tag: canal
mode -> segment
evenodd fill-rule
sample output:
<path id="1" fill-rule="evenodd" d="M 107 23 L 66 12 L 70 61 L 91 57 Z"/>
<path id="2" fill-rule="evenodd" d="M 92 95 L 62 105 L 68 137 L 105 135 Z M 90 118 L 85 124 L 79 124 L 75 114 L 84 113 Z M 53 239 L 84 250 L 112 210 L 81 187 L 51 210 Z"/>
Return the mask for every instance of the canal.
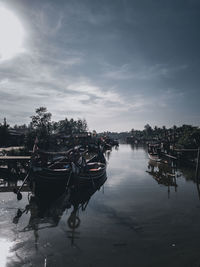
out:
<path id="1" fill-rule="evenodd" d="M 114 149 L 106 154 L 108 162 L 107 173 L 107 181 L 95 192 L 88 192 L 89 196 L 82 195 L 78 197 L 86 199 L 86 203 L 77 209 L 70 203 L 68 194 L 51 203 L 41 204 L 39 209 L 27 192 L 23 192 L 23 200 L 17 201 L 14 193 L 6 192 L 0 193 L 0 266 L 16 267 L 20 266 L 48 267 L 52 266 L 61 267 L 67 266 L 74 267 L 110 267 L 177 266 L 185 267 L 200 266 L 199 246 L 200 238 L 200 204 L 198 187 L 194 181 L 194 172 L 187 168 L 174 170 L 164 165 L 158 165 L 149 161 L 146 150 L 142 147 L 132 147 L 123 143 L 118 149 Z M 78 199 L 76 191 L 74 198 Z"/>

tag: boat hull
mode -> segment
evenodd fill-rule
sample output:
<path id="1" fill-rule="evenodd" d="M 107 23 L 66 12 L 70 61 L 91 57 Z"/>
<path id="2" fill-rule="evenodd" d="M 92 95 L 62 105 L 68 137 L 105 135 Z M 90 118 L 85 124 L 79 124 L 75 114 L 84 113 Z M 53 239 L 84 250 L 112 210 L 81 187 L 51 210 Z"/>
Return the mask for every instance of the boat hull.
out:
<path id="1" fill-rule="evenodd" d="M 76 177 L 76 184 L 85 185 L 97 183 L 105 178 L 106 180 L 106 164 L 98 162 L 92 162 L 87 165 L 87 168 L 89 169 L 81 171 Z"/>
<path id="2" fill-rule="evenodd" d="M 149 159 L 153 161 L 160 162 L 161 160 L 158 155 L 159 154 L 154 154 L 148 153 L 148 155 Z"/>
<path id="3" fill-rule="evenodd" d="M 51 170 L 49 169 L 41 168 L 41 170 L 33 170 L 31 174 L 31 188 L 35 194 L 44 194 L 42 193 L 49 194 L 54 194 L 55 192 L 59 194 L 64 192 L 67 186 L 67 185 L 71 184 L 72 176 L 72 174 L 70 170 L 58 171 Z"/>

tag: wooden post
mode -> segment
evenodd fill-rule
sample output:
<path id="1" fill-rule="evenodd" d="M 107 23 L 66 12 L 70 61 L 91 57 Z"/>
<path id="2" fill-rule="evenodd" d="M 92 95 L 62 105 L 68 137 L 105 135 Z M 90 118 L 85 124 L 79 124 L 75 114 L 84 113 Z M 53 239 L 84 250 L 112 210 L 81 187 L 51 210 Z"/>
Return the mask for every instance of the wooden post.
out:
<path id="1" fill-rule="evenodd" d="M 197 158 L 196 169 L 196 176 L 195 174 L 197 180 L 198 178 L 199 169 L 200 157 L 200 148 L 198 148 Z"/>

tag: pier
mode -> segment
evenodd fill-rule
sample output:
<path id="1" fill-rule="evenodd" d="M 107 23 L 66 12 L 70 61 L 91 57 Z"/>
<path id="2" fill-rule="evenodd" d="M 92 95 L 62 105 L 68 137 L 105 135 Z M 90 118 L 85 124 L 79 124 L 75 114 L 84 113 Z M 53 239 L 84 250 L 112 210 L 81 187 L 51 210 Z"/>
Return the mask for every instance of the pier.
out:
<path id="1" fill-rule="evenodd" d="M 31 161 L 31 156 L 0 156 L 0 161 L 1 171 L 6 171 L 11 174 L 12 173 L 14 173 L 19 176 L 25 172 L 29 169 L 30 159 Z"/>

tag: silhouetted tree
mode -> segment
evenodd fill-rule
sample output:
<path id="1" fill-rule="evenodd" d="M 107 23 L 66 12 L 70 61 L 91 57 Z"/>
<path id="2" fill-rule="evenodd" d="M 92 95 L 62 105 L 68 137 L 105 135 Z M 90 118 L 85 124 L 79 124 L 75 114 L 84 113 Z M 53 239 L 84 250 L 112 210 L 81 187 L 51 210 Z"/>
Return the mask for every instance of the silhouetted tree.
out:
<path id="1" fill-rule="evenodd" d="M 6 121 L 6 118 L 4 118 L 4 122 L 2 125 L 0 122 L 0 144 L 1 146 L 5 146 L 8 145 L 9 141 L 9 126 Z"/>
<path id="2" fill-rule="evenodd" d="M 153 129 L 152 131 L 152 129 L 150 125 L 148 124 L 147 123 L 144 127 L 144 131 L 145 131 L 147 137 L 151 137 Z"/>
<path id="3" fill-rule="evenodd" d="M 52 114 L 48 112 L 47 113 L 47 108 L 45 107 L 40 107 L 35 110 L 36 114 L 36 115 L 31 116 L 32 122 L 32 127 L 36 129 L 43 128 L 49 129 L 48 128 L 50 127 L 50 123 Z"/>
<path id="4" fill-rule="evenodd" d="M 33 146 L 36 136 L 38 137 L 39 141 L 39 146 L 44 149 L 46 149 L 49 147 L 49 143 L 51 130 L 51 113 L 48 112 L 46 107 L 40 107 L 35 110 L 36 114 L 32 116 L 31 117 L 32 120 L 29 127 L 29 130 L 26 135 L 25 140 L 26 146 L 30 148 Z"/>

